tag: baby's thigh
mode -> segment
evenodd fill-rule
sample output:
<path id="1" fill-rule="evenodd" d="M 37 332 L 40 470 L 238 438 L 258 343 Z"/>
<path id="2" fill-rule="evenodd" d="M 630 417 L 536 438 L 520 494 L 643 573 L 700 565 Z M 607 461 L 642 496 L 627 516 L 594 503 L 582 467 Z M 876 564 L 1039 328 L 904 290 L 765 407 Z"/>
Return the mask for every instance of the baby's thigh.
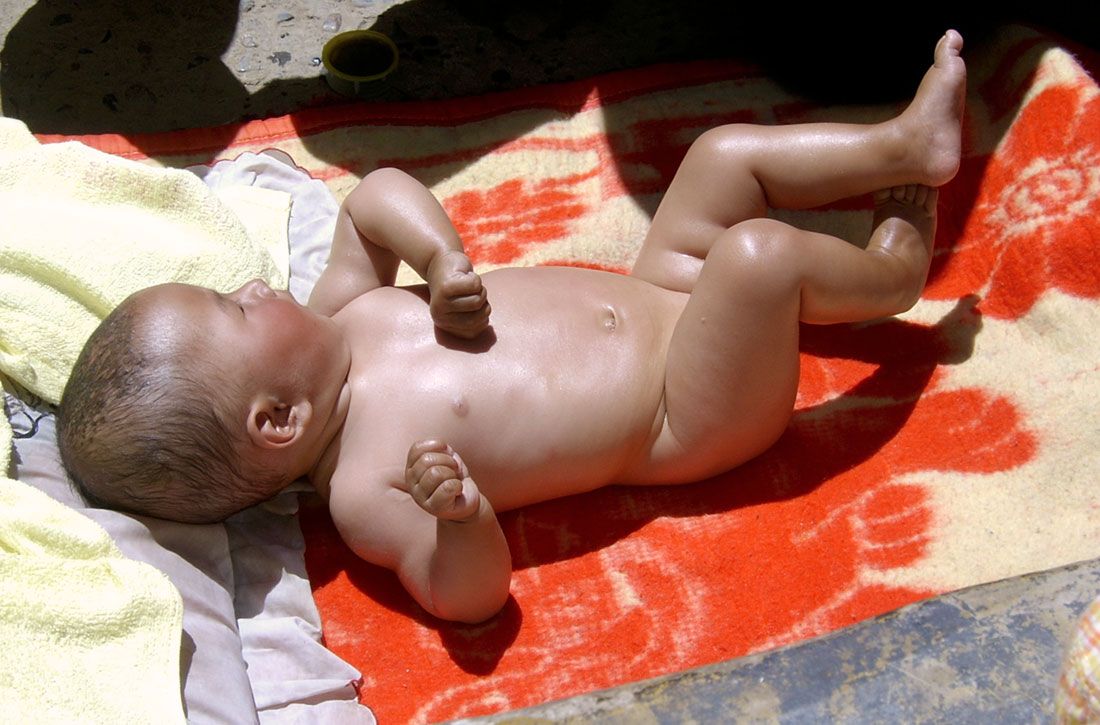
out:
<path id="1" fill-rule="evenodd" d="M 775 232 L 768 220 L 750 223 L 754 228 L 733 229 L 721 236 L 707 258 L 671 338 L 666 366 L 664 425 L 649 452 L 647 480 L 670 483 L 697 480 L 728 470 L 766 450 L 782 433 L 790 419 L 798 384 L 798 332 L 800 301 L 798 278 L 784 258 L 760 253 L 758 234 Z"/>
<path id="2" fill-rule="evenodd" d="M 743 125 L 729 125 L 712 129 L 703 134 L 692 144 L 661 201 L 631 273 L 664 288 L 682 292 L 690 292 L 712 247 L 725 231 L 738 223 L 766 215 L 767 206 L 760 186 L 747 163 L 737 139 L 751 129 Z"/>

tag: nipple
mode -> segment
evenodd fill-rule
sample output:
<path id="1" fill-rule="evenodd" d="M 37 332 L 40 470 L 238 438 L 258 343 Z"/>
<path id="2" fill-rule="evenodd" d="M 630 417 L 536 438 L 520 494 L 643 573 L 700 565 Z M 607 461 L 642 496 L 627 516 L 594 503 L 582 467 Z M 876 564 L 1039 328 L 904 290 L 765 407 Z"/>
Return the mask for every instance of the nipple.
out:
<path id="1" fill-rule="evenodd" d="M 459 395 L 452 399 L 451 406 L 453 411 L 457 417 L 462 418 L 466 417 L 469 411 L 469 405 L 464 395 Z"/>

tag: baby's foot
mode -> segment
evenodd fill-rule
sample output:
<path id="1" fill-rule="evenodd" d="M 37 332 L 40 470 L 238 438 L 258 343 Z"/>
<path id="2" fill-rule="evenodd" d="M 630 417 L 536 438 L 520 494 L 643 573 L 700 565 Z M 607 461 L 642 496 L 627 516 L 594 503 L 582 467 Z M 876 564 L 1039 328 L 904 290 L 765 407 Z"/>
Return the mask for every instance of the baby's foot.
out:
<path id="1" fill-rule="evenodd" d="M 962 36 L 954 30 L 948 30 L 938 43 L 934 53 L 934 63 L 924 76 L 913 100 L 898 120 L 919 158 L 916 165 L 924 170 L 921 179 L 928 186 L 940 186 L 951 180 L 959 168 L 961 153 L 961 122 L 965 100 L 966 66 L 960 55 L 963 44 Z"/>
<path id="2" fill-rule="evenodd" d="M 935 234 L 938 192 L 937 188 L 916 184 L 911 184 L 878 191 L 873 195 L 874 203 L 873 231 L 870 245 L 912 262 L 921 272 L 921 286 L 931 257 Z"/>

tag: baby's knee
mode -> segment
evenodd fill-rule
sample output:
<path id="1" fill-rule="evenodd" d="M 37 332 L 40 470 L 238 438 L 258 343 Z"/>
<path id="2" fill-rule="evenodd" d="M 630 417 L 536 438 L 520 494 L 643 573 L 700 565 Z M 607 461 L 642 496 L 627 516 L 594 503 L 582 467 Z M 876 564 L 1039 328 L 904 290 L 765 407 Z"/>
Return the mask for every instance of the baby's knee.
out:
<path id="1" fill-rule="evenodd" d="M 690 148 L 690 152 L 697 155 L 704 155 L 711 158 L 724 156 L 741 150 L 745 140 L 750 134 L 752 127 L 746 124 L 727 124 L 708 129 L 695 139 Z"/>
<path id="2" fill-rule="evenodd" d="M 799 273 L 800 263 L 797 246 L 794 242 L 789 225 L 773 219 L 761 218 L 744 221 L 729 228 L 719 236 L 708 255 L 705 265 L 720 268 L 725 274 L 742 277 L 755 287 L 766 287 L 778 289 L 797 288 L 800 277 Z"/>

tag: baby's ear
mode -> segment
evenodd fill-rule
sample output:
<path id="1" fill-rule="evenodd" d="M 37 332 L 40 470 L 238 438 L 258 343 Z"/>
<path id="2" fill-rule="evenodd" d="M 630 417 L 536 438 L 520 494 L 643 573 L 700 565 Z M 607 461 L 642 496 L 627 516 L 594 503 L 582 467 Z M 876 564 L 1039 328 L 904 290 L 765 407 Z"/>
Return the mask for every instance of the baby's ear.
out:
<path id="1" fill-rule="evenodd" d="M 288 404 L 271 397 L 263 397 L 254 400 L 250 408 L 247 423 L 248 436 L 254 444 L 262 448 L 273 449 L 284 448 L 291 445 L 300 439 L 309 423 L 312 415 L 312 406 L 306 399 L 293 404 Z"/>

